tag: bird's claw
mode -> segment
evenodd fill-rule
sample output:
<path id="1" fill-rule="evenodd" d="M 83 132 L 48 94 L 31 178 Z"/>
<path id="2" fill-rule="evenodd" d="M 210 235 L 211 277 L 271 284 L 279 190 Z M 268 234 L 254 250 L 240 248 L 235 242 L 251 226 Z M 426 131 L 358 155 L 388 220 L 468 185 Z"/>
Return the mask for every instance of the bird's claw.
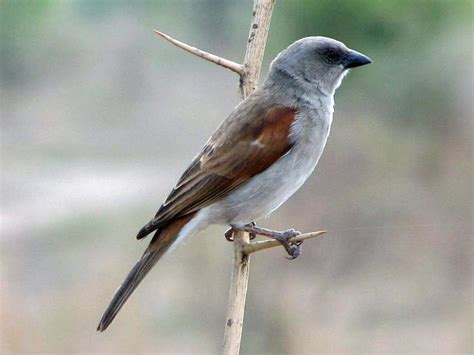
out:
<path id="1" fill-rule="evenodd" d="M 257 234 L 255 233 L 249 232 L 249 239 L 252 240 L 256 238 Z M 249 226 L 256 227 L 256 223 L 255 222 L 251 222 L 247 225 Z"/>
<path id="2" fill-rule="evenodd" d="M 283 231 L 275 231 L 263 228 L 257 227 L 255 223 L 253 222 L 246 225 L 233 225 L 226 231 L 225 236 L 228 241 L 234 241 L 233 235 L 235 230 L 242 230 L 249 233 L 251 240 L 255 238 L 257 234 L 260 234 L 274 239 L 281 243 L 283 247 L 284 247 L 288 254 L 287 259 L 292 260 L 299 256 L 301 252 L 301 247 L 302 241 L 294 242 L 289 242 L 288 240 L 294 237 L 301 235 L 302 234 L 294 229 L 290 229 Z"/>
<path id="3" fill-rule="evenodd" d="M 224 234 L 225 237 L 227 241 L 232 242 L 234 241 L 234 230 L 231 226 L 231 228 L 227 229 L 225 233 Z"/>
<path id="4" fill-rule="evenodd" d="M 282 232 L 275 234 L 275 239 L 279 241 L 288 253 L 287 259 L 292 260 L 296 259 L 301 253 L 301 249 L 302 241 L 294 242 L 292 243 L 288 242 L 289 239 L 297 236 L 302 234 L 294 229 L 289 229 Z"/>
<path id="5" fill-rule="evenodd" d="M 234 228 L 232 227 L 230 227 L 225 233 L 224 235 L 227 241 L 232 242 L 234 241 Z M 256 238 L 257 234 L 255 233 L 249 232 L 249 239 L 252 240 Z M 248 226 L 255 227 L 256 225 L 255 221 L 250 223 L 246 225 Z"/>
<path id="6" fill-rule="evenodd" d="M 301 232 L 297 231 L 294 229 L 289 229 L 282 232 L 281 233 L 282 237 L 288 239 L 301 235 Z"/>
<path id="7" fill-rule="evenodd" d="M 301 248 L 300 246 L 302 245 L 303 241 L 298 241 L 300 242 L 297 242 L 290 244 L 290 249 L 288 250 L 287 251 L 289 255 L 285 257 L 289 260 L 293 260 L 297 258 L 301 253 Z"/>

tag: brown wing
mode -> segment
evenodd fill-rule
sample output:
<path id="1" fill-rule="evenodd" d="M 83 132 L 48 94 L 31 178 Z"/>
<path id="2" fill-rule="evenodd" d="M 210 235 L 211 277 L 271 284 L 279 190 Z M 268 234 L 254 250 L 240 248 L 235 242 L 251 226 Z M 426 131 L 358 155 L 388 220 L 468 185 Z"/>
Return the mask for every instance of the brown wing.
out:
<path id="1" fill-rule="evenodd" d="M 176 185 L 153 219 L 141 229 L 137 236 L 139 240 L 154 230 L 166 225 L 175 219 L 196 211 L 218 200 L 245 182 L 251 177 L 265 170 L 283 155 L 291 148 L 289 133 L 296 113 L 293 108 L 271 105 L 264 107 L 255 104 L 255 99 L 251 97 L 239 106 L 221 125 L 181 177 Z"/>

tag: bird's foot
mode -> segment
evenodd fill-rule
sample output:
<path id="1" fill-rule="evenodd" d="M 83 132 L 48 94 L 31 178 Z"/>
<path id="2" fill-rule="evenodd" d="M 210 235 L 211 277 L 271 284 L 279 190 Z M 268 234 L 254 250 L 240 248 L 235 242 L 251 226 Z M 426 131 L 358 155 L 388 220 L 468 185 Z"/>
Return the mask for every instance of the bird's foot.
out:
<path id="1" fill-rule="evenodd" d="M 234 230 L 235 230 L 233 226 L 231 226 L 225 233 L 224 235 L 227 241 L 233 242 L 234 240 Z M 249 232 L 250 241 L 256 238 L 256 234 L 251 232 Z M 256 223 L 254 222 L 252 222 L 246 225 L 244 226 L 256 227 Z M 240 230 L 239 228 L 238 230 Z"/>
<path id="2" fill-rule="evenodd" d="M 292 260 L 296 258 L 300 255 L 301 251 L 301 246 L 303 241 L 294 242 L 290 242 L 287 240 L 302 234 L 294 229 L 289 229 L 282 232 L 277 233 L 273 238 L 279 241 L 288 253 L 287 259 Z"/>
<path id="3" fill-rule="evenodd" d="M 229 230 L 233 232 L 235 230 L 239 230 L 247 232 L 252 236 L 252 235 L 256 236 L 257 234 L 272 238 L 280 242 L 287 252 L 288 254 L 287 259 L 292 260 L 299 256 L 301 252 L 301 248 L 302 241 L 292 243 L 287 240 L 302 234 L 294 229 L 290 229 L 283 231 L 276 231 L 264 228 L 258 227 L 253 223 L 245 225 L 232 224 Z"/>

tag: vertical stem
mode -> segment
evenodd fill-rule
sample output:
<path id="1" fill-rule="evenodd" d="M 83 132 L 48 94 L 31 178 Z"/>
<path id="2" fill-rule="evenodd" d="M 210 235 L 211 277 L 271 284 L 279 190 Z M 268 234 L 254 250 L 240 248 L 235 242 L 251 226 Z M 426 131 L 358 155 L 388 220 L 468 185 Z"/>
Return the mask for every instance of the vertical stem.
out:
<path id="1" fill-rule="evenodd" d="M 239 231 L 234 233 L 234 243 L 233 241 L 234 250 L 233 267 L 231 283 L 229 294 L 229 301 L 227 311 L 223 350 L 223 354 L 228 355 L 239 354 L 243 325 L 245 305 L 249 275 L 249 268 L 250 256 L 243 253 L 243 246 L 249 242 L 249 237 L 248 233 Z"/>
<path id="2" fill-rule="evenodd" d="M 268 34 L 273 10 L 276 0 L 254 0 L 254 4 L 252 13 L 252 17 L 247 44 L 246 52 L 243 65 L 244 67 L 244 72 L 240 79 L 240 84 L 239 93 L 242 99 L 246 98 L 249 95 L 256 89 L 258 82 L 266 44 Z"/>
<path id="3" fill-rule="evenodd" d="M 235 355 L 239 354 L 242 334 L 246 297 L 248 285 L 250 261 L 250 256 L 243 253 L 243 247 L 250 242 L 248 233 L 238 231 L 234 233 L 234 255 L 232 276 L 227 309 L 226 322 L 223 350 L 223 355 Z M 254 0 L 254 3 L 247 47 L 243 67 L 244 65 L 243 73 L 240 78 L 239 94 L 243 100 L 252 93 L 257 87 L 266 44 L 272 13 L 276 0 Z"/>

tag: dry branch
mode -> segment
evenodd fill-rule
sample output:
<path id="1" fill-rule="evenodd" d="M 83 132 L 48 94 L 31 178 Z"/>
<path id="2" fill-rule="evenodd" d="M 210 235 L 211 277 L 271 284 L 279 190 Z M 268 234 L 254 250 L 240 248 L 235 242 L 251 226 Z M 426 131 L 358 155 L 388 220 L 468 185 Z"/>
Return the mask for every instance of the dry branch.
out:
<path id="1" fill-rule="evenodd" d="M 181 41 L 177 40 L 166 34 L 158 30 L 154 30 L 154 32 L 169 42 L 178 47 L 186 51 L 203 59 L 218 65 L 224 67 L 241 75 L 243 74 L 243 65 L 234 62 L 217 56 L 201 50 L 195 47 L 189 45 Z"/>
<path id="2" fill-rule="evenodd" d="M 276 0 L 254 0 L 251 23 L 244 61 L 242 65 L 206 52 L 175 39 L 155 29 L 155 32 L 170 43 L 186 51 L 203 59 L 236 72 L 240 76 L 239 87 L 240 98 L 244 99 L 256 89 L 258 82 L 273 10 Z M 274 239 L 250 243 L 248 233 L 241 231 L 234 231 L 233 239 L 234 255 L 233 268 L 227 310 L 223 349 L 223 355 L 234 355 L 239 354 L 243 325 L 245 303 L 249 276 L 250 254 L 265 249 L 280 246 L 280 242 Z M 296 243 L 322 235 L 326 231 L 320 231 L 300 235 L 290 238 L 287 242 Z"/>
<path id="3" fill-rule="evenodd" d="M 249 243 L 249 234 L 241 231 L 236 231 L 234 234 L 233 248 L 234 246 L 234 255 L 232 275 L 229 293 L 223 349 L 223 354 L 238 354 L 239 352 L 243 327 L 244 314 L 249 275 L 249 268 L 250 256 L 242 252 L 243 248 Z"/>
<path id="4" fill-rule="evenodd" d="M 242 334 L 246 295 L 248 286 L 250 255 L 243 252 L 243 247 L 249 243 L 249 237 L 248 233 L 240 232 L 234 232 L 234 263 L 226 316 L 226 325 L 224 335 L 224 341 L 222 354 L 227 355 L 234 355 L 239 354 Z M 239 94 L 243 100 L 256 89 L 260 72 L 273 10 L 276 0 L 254 0 L 254 4 L 252 12 L 252 17 L 244 62 L 243 66 L 244 70 L 240 75 Z"/>
<path id="5" fill-rule="evenodd" d="M 255 90 L 257 86 L 264 54 L 273 10 L 276 0 L 255 0 L 252 13 L 252 17 L 246 52 L 243 65 L 244 69 L 244 73 L 241 75 L 240 88 L 240 95 L 243 100 Z"/>

